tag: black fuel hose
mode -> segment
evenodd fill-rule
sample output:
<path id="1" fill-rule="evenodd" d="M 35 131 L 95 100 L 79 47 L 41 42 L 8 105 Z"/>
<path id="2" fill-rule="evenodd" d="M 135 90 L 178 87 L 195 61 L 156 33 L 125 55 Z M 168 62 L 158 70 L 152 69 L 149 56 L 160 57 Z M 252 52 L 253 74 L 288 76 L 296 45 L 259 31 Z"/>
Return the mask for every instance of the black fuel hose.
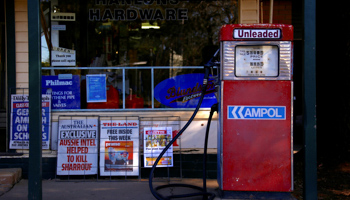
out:
<path id="1" fill-rule="evenodd" d="M 174 198 L 181 198 L 197 196 L 203 196 L 203 199 L 207 199 L 211 200 L 215 198 L 215 194 L 207 192 L 206 187 L 206 173 L 204 170 L 206 170 L 206 162 L 203 163 L 203 188 L 196 186 L 185 184 L 170 184 L 156 187 L 154 190 L 153 185 L 153 177 L 154 171 L 157 165 L 162 157 L 171 146 L 178 138 L 187 128 L 191 123 L 195 117 L 201 106 L 202 102 L 204 98 L 207 87 L 209 75 L 209 72 L 211 65 L 204 65 L 205 72 L 202 91 L 200 99 L 196 108 L 194 112 L 189 120 L 185 125 L 169 143 L 163 150 L 158 157 L 152 167 L 149 177 L 149 184 L 150 190 L 154 197 L 159 200 L 168 200 Z M 199 190 L 200 192 L 188 194 L 173 195 L 165 197 L 156 191 L 162 189 L 169 187 L 186 187 L 194 189 Z M 207 130 L 205 142 L 205 150 L 204 156 L 206 161 L 207 145 L 209 129 L 209 122 L 207 125 Z M 209 119 L 211 120 L 212 113 Z"/>
<path id="2" fill-rule="evenodd" d="M 206 186 L 206 175 L 207 157 L 207 151 L 208 141 L 210 126 L 213 114 L 215 113 L 213 112 L 218 112 L 218 103 L 212 105 L 210 113 L 207 124 L 206 131 L 205 139 L 204 144 L 203 164 L 203 191 L 207 191 Z"/>

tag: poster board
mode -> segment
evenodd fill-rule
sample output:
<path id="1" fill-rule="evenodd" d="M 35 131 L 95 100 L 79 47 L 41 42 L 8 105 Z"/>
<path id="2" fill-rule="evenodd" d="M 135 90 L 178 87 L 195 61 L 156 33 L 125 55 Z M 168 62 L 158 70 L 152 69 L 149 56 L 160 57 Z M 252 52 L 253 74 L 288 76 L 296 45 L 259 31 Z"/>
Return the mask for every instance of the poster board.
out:
<path id="1" fill-rule="evenodd" d="M 11 108 L 10 131 L 10 140 L 9 149 L 29 149 L 29 95 L 24 94 L 20 95 L 13 94 L 15 95 L 11 95 Z M 42 95 L 42 149 L 49 149 L 50 144 L 51 118 L 51 95 Z"/>
<path id="2" fill-rule="evenodd" d="M 100 123 L 100 176 L 139 176 L 139 121 L 137 117 L 125 118 L 103 118 L 102 116 Z"/>
<path id="3" fill-rule="evenodd" d="M 172 139 L 172 128 L 170 127 L 145 127 L 144 130 L 144 167 L 152 167 L 155 162 L 157 158 L 163 150 L 170 142 Z M 157 165 L 157 167 L 173 167 L 173 146 L 171 145 L 167 151 L 165 153 L 160 160 Z"/>
<path id="4" fill-rule="evenodd" d="M 143 138 L 141 141 L 140 147 L 143 149 L 144 147 L 144 129 L 147 127 L 171 127 L 172 131 L 172 138 L 174 138 L 181 129 L 181 124 L 180 117 L 176 116 L 160 116 L 158 117 L 141 117 L 140 120 L 140 137 Z M 181 143 L 181 139 L 182 135 L 173 143 L 173 148 L 177 149 L 180 148 Z"/>
<path id="5" fill-rule="evenodd" d="M 98 168 L 98 117 L 93 117 L 75 116 L 70 118 L 66 117 L 59 118 L 58 133 L 58 144 L 57 167 L 57 175 L 90 175 L 97 174 Z"/>

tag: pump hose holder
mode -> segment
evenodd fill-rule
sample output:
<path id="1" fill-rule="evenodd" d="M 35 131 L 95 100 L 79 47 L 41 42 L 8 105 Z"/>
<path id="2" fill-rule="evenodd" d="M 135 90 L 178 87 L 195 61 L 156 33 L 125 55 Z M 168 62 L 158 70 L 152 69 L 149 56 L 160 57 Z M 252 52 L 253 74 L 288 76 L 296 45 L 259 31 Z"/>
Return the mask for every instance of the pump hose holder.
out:
<path id="1" fill-rule="evenodd" d="M 207 192 L 206 185 L 206 167 L 207 147 L 208 137 L 210 124 L 213 113 L 218 110 L 217 108 L 217 104 L 214 104 L 211 109 L 208 121 L 206 132 L 204 148 L 203 161 L 203 188 L 197 186 L 186 184 L 172 184 L 164 185 L 153 188 L 153 177 L 154 171 L 157 165 L 162 157 L 165 153 L 178 138 L 186 129 L 194 119 L 201 105 L 205 95 L 207 87 L 210 70 L 213 66 L 210 61 L 209 63 L 204 65 L 204 78 L 202 91 L 200 99 L 196 108 L 189 121 L 185 125 L 179 132 L 169 143 L 163 150 L 157 158 L 155 162 L 152 167 L 149 177 L 149 184 L 150 190 L 155 198 L 159 200 L 169 200 L 175 198 L 184 198 L 198 196 L 203 196 L 203 199 L 214 200 L 215 194 Z M 156 191 L 158 191 L 162 189 L 169 188 L 172 187 L 185 187 L 195 189 L 201 192 L 186 194 L 173 195 L 165 197 Z"/>

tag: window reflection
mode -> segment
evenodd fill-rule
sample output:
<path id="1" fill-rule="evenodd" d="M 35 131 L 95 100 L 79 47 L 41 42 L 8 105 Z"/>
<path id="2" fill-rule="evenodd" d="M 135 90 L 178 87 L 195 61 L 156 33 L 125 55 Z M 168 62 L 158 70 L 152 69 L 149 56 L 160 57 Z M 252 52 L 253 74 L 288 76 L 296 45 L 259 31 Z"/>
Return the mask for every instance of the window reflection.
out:
<path id="1" fill-rule="evenodd" d="M 197 67 L 203 65 L 208 56 L 205 52 L 207 47 L 218 47 L 218 31 L 223 24 L 233 23 L 237 22 L 237 1 L 230 0 L 212 1 L 183 1 L 175 0 L 119 1 L 97 0 L 78 1 L 72 0 L 54 0 L 41 3 L 47 28 L 42 29 L 42 57 L 43 75 L 57 76 L 61 74 L 71 74 L 80 76 L 81 109 L 126 109 L 169 108 L 154 98 L 153 90 L 156 85 L 167 79 L 181 75 L 202 72 Z M 86 77 L 90 74 L 106 74 L 107 103 L 87 103 L 86 96 Z M 45 35 L 50 36 L 47 42 Z M 190 70 L 189 66 L 196 66 Z"/>

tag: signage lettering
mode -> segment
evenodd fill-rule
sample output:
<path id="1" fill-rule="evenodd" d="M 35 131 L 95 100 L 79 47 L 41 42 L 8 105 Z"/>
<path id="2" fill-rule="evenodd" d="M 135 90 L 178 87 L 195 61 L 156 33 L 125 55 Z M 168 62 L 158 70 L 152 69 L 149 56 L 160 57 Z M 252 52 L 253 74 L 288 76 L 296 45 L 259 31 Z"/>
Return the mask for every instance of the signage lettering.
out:
<path id="1" fill-rule="evenodd" d="M 107 20 L 124 21 L 136 20 L 140 18 L 142 20 L 188 20 L 188 8 L 167 8 L 163 10 L 161 9 L 139 9 L 135 8 L 123 9 L 114 9 L 108 8 L 102 9 L 99 8 L 95 9 L 89 9 L 89 21 L 103 21 Z M 141 6 L 142 4 L 146 5 L 150 5 L 154 4 L 159 5 L 175 5 L 179 3 L 179 0 L 96 0 L 94 5 L 102 5 L 112 7 L 112 6 L 116 7 L 119 5 L 128 5 Z"/>
<path id="2" fill-rule="evenodd" d="M 286 118 L 286 107 L 284 106 L 228 106 L 228 119 L 241 119 L 245 120 L 249 119 L 260 120 L 285 120 Z"/>
<path id="3" fill-rule="evenodd" d="M 281 38 L 281 30 L 279 29 L 235 29 L 233 35 L 235 39 L 277 39 Z"/>

